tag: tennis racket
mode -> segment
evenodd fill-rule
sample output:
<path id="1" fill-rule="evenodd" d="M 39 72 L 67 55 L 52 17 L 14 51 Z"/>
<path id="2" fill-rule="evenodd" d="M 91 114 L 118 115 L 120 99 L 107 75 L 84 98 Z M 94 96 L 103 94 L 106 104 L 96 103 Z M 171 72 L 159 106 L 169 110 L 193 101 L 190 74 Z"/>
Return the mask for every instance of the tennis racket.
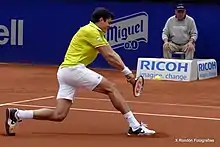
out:
<path id="1" fill-rule="evenodd" d="M 139 97 L 141 94 L 143 90 L 144 84 L 144 80 L 143 76 L 140 76 L 135 79 L 135 83 L 133 85 L 133 94 L 135 97 Z"/>

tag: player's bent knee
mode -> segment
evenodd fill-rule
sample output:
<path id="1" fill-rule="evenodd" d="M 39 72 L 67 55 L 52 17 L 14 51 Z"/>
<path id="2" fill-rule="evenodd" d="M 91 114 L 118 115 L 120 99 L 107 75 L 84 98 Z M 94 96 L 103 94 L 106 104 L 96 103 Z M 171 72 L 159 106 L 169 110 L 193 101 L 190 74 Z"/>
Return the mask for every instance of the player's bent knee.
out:
<path id="1" fill-rule="evenodd" d="M 110 94 L 115 92 L 117 90 L 116 85 L 115 83 L 109 82 L 109 85 L 105 88 L 106 94 Z"/>
<path id="2" fill-rule="evenodd" d="M 100 92 L 108 95 L 115 92 L 117 90 L 116 85 L 115 83 L 111 82 L 108 80 L 104 78 L 103 79 L 99 85 L 93 90 L 99 92 Z"/>
<path id="3" fill-rule="evenodd" d="M 108 95 L 115 92 L 117 89 L 116 90 L 116 85 L 114 83 L 110 83 L 109 85 L 104 88 L 104 93 Z"/>
<path id="4" fill-rule="evenodd" d="M 55 111 L 53 117 L 54 121 L 61 122 L 66 118 L 67 114 L 63 113 L 59 113 Z"/>
<path id="5" fill-rule="evenodd" d="M 61 98 L 57 100 L 57 105 L 55 110 L 53 114 L 53 120 L 56 121 L 60 122 L 64 120 L 68 114 L 70 108 L 72 104 L 72 101 L 68 99 L 61 99 Z"/>

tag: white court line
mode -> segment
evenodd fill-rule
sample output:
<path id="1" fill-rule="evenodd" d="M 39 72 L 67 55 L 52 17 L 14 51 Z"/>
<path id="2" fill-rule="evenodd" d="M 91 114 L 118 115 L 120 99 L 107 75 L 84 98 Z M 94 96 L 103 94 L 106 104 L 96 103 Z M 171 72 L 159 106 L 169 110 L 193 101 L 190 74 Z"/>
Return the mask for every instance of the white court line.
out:
<path id="1" fill-rule="evenodd" d="M 220 109 L 220 106 L 215 106 L 199 105 L 195 105 L 181 104 L 175 103 L 177 104 L 169 103 L 165 103 L 151 102 L 135 101 L 127 101 L 125 102 L 136 104 L 147 104 L 156 105 L 171 106 L 176 106 L 185 107 L 200 108 L 207 108 L 216 109 Z M 83 97 L 76 97 L 77 99 L 82 100 L 98 101 L 102 101 L 109 102 L 111 101 L 108 99 L 91 98 Z"/>
<path id="2" fill-rule="evenodd" d="M 8 65 L 9 63 L 0 62 L 0 65 Z"/>
<path id="3" fill-rule="evenodd" d="M 9 102 L 0 104 L 0 107 L 13 104 L 17 104 L 22 103 L 29 102 L 42 100 L 54 98 L 54 96 L 47 96 L 45 97 L 41 97 L 30 99 L 23 100 L 19 101 Z"/>
<path id="4" fill-rule="evenodd" d="M 197 108 L 207 108 L 216 109 L 220 109 L 220 107 L 216 106 L 212 106 L 198 105 L 193 105 L 181 104 L 175 103 L 177 104 L 169 103 L 163 103 L 151 102 L 135 101 L 127 101 L 125 102 L 136 104 L 148 104 L 155 105 L 172 106 L 188 107 Z M 42 97 L 30 99 L 18 101 L 13 102 L 9 102 L 0 104 L 0 107 L 12 104 L 17 104 L 21 103 L 30 102 L 49 99 L 56 97 L 54 96 L 45 96 L 47 97 Z M 108 99 L 93 98 L 83 97 L 76 97 L 77 99 L 82 100 L 99 101 L 110 102 L 110 100 Z"/>
<path id="5" fill-rule="evenodd" d="M 175 115 L 163 114 L 149 113 L 133 112 L 136 115 L 150 116 L 163 117 L 180 118 L 190 119 L 205 120 L 220 121 L 220 118 L 208 117 L 191 116 Z M 94 112 L 107 113 L 122 114 L 118 111 L 105 110 L 97 109 L 93 109 L 77 108 L 70 108 L 72 110 L 79 111 L 90 112 Z M 37 105 L 33 105 L 17 104 L 13 104 L 11 105 L 20 106 L 26 107 L 39 108 L 55 108 L 57 107 L 47 106 Z"/>

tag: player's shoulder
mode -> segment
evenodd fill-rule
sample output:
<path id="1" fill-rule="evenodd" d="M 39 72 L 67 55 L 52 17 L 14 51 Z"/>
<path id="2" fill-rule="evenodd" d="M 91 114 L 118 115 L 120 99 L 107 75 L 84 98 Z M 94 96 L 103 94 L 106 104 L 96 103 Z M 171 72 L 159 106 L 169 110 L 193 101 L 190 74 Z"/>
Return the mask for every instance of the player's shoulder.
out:
<path id="1" fill-rule="evenodd" d="M 94 27 L 91 26 L 91 24 L 88 24 L 84 25 L 84 26 L 80 28 L 80 31 L 85 33 L 89 33 L 89 34 L 98 32 L 98 30 Z"/>

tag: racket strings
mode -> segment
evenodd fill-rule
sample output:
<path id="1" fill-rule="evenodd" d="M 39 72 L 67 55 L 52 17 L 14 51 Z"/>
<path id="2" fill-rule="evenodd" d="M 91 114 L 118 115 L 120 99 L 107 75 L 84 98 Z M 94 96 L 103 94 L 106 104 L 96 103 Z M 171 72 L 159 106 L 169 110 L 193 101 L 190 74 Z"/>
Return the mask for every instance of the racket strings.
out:
<path id="1" fill-rule="evenodd" d="M 140 95 L 143 89 L 143 81 L 142 80 L 138 80 L 136 84 L 136 90 L 135 88 L 136 95 Z"/>
<path id="2" fill-rule="evenodd" d="M 135 79 L 135 82 L 133 86 L 133 93 L 135 97 L 136 97 L 140 96 L 143 90 L 144 84 L 144 78 L 141 76 L 139 76 L 139 77 Z"/>
<path id="3" fill-rule="evenodd" d="M 142 89 L 142 82 L 140 81 L 138 81 L 137 86 L 136 90 L 137 88 L 137 92 L 140 92 Z"/>

